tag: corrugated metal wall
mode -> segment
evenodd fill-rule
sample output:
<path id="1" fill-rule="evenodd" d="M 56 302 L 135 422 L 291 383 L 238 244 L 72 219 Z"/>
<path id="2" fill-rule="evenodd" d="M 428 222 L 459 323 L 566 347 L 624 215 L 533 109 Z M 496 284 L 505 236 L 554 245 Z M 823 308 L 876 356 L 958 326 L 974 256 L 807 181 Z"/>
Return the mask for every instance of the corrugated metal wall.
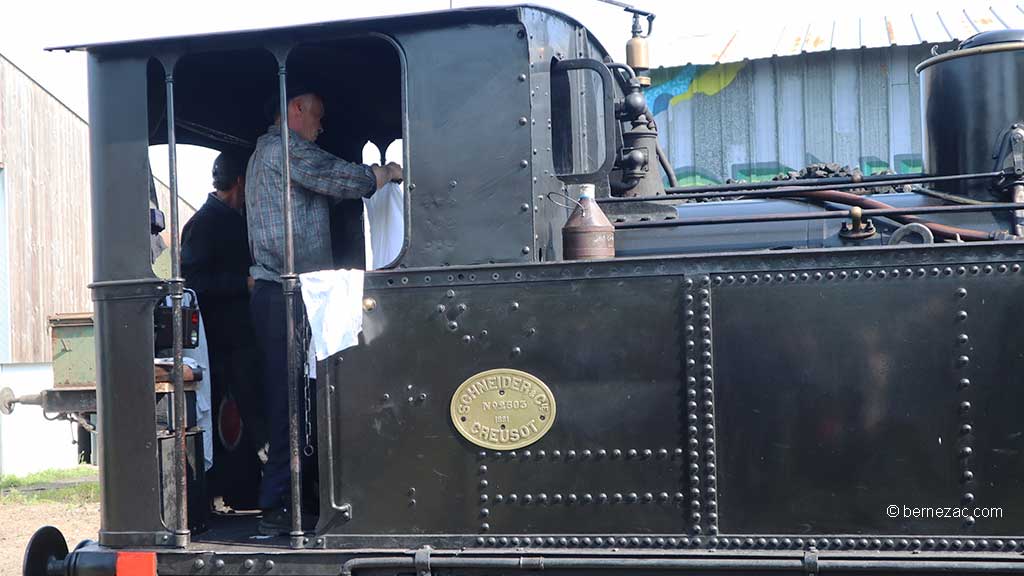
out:
<path id="1" fill-rule="evenodd" d="M 904 174 L 921 170 L 921 138 L 918 78 L 913 68 L 930 55 L 930 45 L 913 46 L 821 52 L 709 66 L 689 65 L 652 71 L 653 86 L 648 90 L 648 102 L 658 122 L 660 137 L 682 185 L 722 182 L 729 178 L 753 181 L 770 179 L 773 175 L 822 161 L 860 167 L 866 174 L 891 169 Z"/>
<path id="2" fill-rule="evenodd" d="M 0 208 L 6 217 L 7 233 L 7 285 L 10 301 L 10 356 L 6 361 L 15 363 L 48 362 L 51 357 L 48 317 L 59 312 L 91 311 L 92 303 L 87 286 L 92 277 L 91 242 L 91 214 L 87 123 L 42 88 L 9 61 L 0 56 L 0 156 L 6 201 Z M 194 212 L 184 204 L 180 209 L 183 223 Z"/>

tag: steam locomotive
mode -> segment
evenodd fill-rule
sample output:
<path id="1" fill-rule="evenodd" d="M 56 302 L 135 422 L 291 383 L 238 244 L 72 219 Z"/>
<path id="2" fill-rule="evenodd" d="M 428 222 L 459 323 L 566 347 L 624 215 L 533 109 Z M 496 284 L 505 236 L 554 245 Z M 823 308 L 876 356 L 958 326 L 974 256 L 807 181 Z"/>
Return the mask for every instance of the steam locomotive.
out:
<path id="1" fill-rule="evenodd" d="M 685 188 L 671 185 L 644 95 L 644 45 L 632 43 L 633 66 L 616 63 L 580 22 L 550 9 L 514 6 L 307 25 L 278 29 L 73 47 L 89 53 L 90 109 L 102 523 L 99 536 L 69 553 L 59 530 L 42 528 L 27 550 L 24 575 L 179 574 L 446 574 L 728 572 L 749 574 L 1024 572 L 1024 435 L 1017 410 L 1024 400 L 1024 353 L 1015 334 L 1024 321 L 1021 212 L 1024 208 L 1024 32 L 985 33 L 920 64 L 925 174 L 859 175 Z M 149 145 L 187 143 L 223 149 L 248 147 L 265 128 L 261 96 L 285 89 L 289 76 L 314 72 L 329 81 L 324 97 L 334 123 L 318 143 L 339 156 L 357 160 L 365 144 L 401 143 L 406 174 L 405 246 L 390 267 L 365 273 L 360 343 L 317 364 L 317 385 L 306 386 L 297 370 L 290 381 L 295 415 L 309 393 L 316 399 L 316 528 L 305 532 L 297 505 L 289 538 L 253 539 L 255 516 L 211 517 L 206 533 L 190 533 L 187 493 L 201 482 L 182 410 L 168 426 L 176 439 L 173 468 L 158 458 L 153 382 L 153 309 L 157 301 L 181 295 L 181 280 L 156 278 L 149 268 L 145 158 Z M 570 260 L 561 234 L 581 189 L 590 186 L 614 230 L 614 258 Z M 362 266 L 361 203 L 339 204 L 333 216 L 337 267 Z M 303 503 L 298 460 L 312 433 L 292 427 L 293 493 Z M 281 285 L 294 301 L 298 280 L 291 266 Z M 634 39 L 642 39 L 644 13 L 635 11 Z"/>

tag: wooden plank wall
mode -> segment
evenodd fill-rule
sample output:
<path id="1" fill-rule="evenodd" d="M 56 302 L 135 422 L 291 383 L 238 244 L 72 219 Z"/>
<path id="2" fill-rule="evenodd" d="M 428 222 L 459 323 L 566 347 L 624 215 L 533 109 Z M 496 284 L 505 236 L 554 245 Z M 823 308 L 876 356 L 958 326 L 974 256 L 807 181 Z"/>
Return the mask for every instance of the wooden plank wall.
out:
<path id="1" fill-rule="evenodd" d="M 56 313 L 92 311 L 92 304 L 87 286 L 91 279 L 91 215 L 89 189 L 88 125 L 85 120 L 65 106 L 4 57 L 0 56 L 0 156 L 7 202 L 0 210 L 6 210 L 8 235 L 8 270 L 9 274 L 11 363 L 49 362 L 51 356 L 48 317 Z M 180 208 L 183 222 L 194 212 L 185 205 Z M 158 182 L 159 191 L 166 197 L 166 187 Z"/>

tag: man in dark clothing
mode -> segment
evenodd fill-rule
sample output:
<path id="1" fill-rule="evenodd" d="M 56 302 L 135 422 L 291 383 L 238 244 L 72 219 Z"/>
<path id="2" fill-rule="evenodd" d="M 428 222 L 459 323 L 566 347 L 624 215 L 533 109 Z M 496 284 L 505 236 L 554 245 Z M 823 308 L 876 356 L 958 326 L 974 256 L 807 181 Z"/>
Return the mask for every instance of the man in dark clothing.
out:
<path id="1" fill-rule="evenodd" d="M 254 366 L 258 361 L 255 336 L 251 321 L 249 301 L 253 280 L 248 274 L 251 263 L 245 214 L 245 176 L 246 156 L 222 152 L 215 161 L 212 172 L 215 191 L 209 194 L 207 201 L 186 224 L 183 231 L 181 265 L 187 287 L 196 292 L 203 320 L 209 350 L 211 394 L 214 422 L 214 465 L 210 472 L 210 495 L 224 497 L 224 503 L 235 508 L 251 509 L 256 507 L 261 465 L 256 451 L 263 445 L 261 398 L 262 394 L 258 371 Z"/>

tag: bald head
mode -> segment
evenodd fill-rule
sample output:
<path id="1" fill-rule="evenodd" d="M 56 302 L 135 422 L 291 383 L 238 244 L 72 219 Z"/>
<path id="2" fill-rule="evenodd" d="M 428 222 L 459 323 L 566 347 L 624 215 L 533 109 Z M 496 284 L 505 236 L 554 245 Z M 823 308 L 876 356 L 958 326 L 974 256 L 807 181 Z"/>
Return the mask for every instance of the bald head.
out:
<path id="1" fill-rule="evenodd" d="M 319 95 L 312 93 L 306 93 L 294 97 L 289 100 L 287 109 L 288 117 L 288 128 L 297 133 L 304 139 L 313 142 L 323 132 L 322 123 L 325 113 L 323 100 Z"/>

